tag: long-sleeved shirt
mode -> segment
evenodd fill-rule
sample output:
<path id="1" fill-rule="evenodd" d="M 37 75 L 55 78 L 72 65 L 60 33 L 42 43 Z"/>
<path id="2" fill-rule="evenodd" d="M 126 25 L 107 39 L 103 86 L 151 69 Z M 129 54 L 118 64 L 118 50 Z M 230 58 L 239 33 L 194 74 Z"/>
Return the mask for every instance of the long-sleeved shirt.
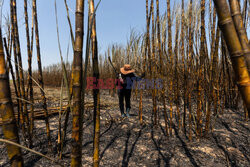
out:
<path id="1" fill-rule="evenodd" d="M 133 87 L 134 81 L 138 81 L 141 80 L 142 77 L 138 76 L 134 73 L 130 73 L 128 74 L 121 74 L 122 80 L 123 78 L 123 83 L 121 85 L 123 90 L 124 89 L 130 89 L 130 91 Z"/>

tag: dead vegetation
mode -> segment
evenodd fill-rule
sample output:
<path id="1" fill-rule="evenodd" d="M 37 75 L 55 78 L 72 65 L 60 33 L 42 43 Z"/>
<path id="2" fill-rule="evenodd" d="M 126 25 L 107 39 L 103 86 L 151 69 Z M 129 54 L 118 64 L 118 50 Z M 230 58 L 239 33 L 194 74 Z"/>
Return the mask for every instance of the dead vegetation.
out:
<path id="1" fill-rule="evenodd" d="M 144 124 L 138 123 L 138 114 L 139 110 L 138 105 L 139 99 L 132 102 L 131 118 L 127 119 L 121 120 L 117 96 L 111 98 L 108 91 L 101 91 L 102 98 L 101 103 L 106 105 L 101 107 L 100 124 L 100 166 L 248 166 L 250 156 L 250 151 L 248 146 L 250 141 L 248 137 L 250 128 L 249 122 L 245 122 L 242 110 L 233 110 L 225 109 L 223 116 L 218 117 L 215 123 L 213 132 L 209 133 L 207 137 L 202 137 L 198 142 L 197 140 L 189 141 L 187 136 L 185 136 L 184 131 L 179 130 L 174 117 L 173 135 L 170 137 L 166 135 L 164 126 L 163 109 L 162 104 L 159 104 L 160 117 L 158 129 L 153 126 L 152 113 L 150 109 L 152 106 L 152 100 L 149 98 L 143 98 L 143 104 L 145 104 L 143 110 L 143 116 Z M 42 118 L 35 119 L 34 138 L 34 145 L 33 149 L 42 153 L 56 158 L 56 143 L 58 132 L 58 115 L 50 116 L 51 135 L 53 143 L 53 154 L 48 154 L 46 143 L 45 124 Z M 83 122 L 83 150 L 82 163 L 86 166 L 92 166 L 92 157 L 93 151 L 92 147 L 93 141 L 93 105 L 85 110 Z M 55 166 L 55 164 L 46 159 L 39 156 L 23 150 L 23 156 L 26 166 Z M 67 130 L 66 143 L 61 162 L 66 166 L 70 166 L 71 140 L 71 120 Z M 60 96 L 58 92 L 55 88 L 45 88 L 45 91 L 48 96 L 49 101 L 55 105 L 59 104 L 56 98 L 50 99 L 50 97 L 55 97 Z M 1 151 L 0 166 L 10 166 L 3 142 L 0 146 Z M 92 95 L 86 95 L 86 101 L 92 101 Z M 35 98 L 39 95 L 39 89 L 35 88 L 34 91 L 36 95 Z M 20 143 L 25 145 L 22 137 Z M 183 111 L 181 106 L 180 111 Z M 175 111 L 175 107 L 172 109 Z"/>
<path id="2" fill-rule="evenodd" d="M 95 14 L 101 1 L 96 6 L 93 0 L 88 0 L 88 29 L 84 31 L 84 0 L 76 0 L 75 25 L 75 33 L 73 31 L 69 15 L 67 17 L 69 23 L 72 46 L 74 52 L 72 64 L 63 60 L 60 45 L 60 39 L 58 34 L 58 41 L 61 60 L 60 64 L 42 68 L 37 10 L 36 0 L 32 0 L 31 18 L 29 18 L 26 0 L 24 4 L 28 59 L 29 68 L 26 73 L 22 68 L 22 60 L 19 37 L 17 15 L 16 0 L 10 0 L 10 19 L 6 21 L 7 32 L 4 43 L 7 60 L 6 66 L 2 43 L 0 43 L 0 91 L 1 104 L 0 111 L 2 128 L 0 132 L 1 138 L 16 142 L 28 147 L 58 159 L 59 163 L 66 166 L 172 166 L 246 166 L 250 163 L 249 136 L 250 85 L 249 68 L 249 47 L 246 32 L 249 20 L 249 1 L 223 0 L 197 0 L 183 1 L 174 7 L 170 6 L 173 1 L 167 0 L 167 11 L 162 15 L 159 9 L 160 1 L 146 0 L 146 9 L 145 32 L 132 31 L 126 46 L 115 44 L 109 47 L 103 55 L 98 53 L 98 40 L 96 34 L 96 21 Z M 131 64 L 135 68 L 137 73 L 146 73 L 146 79 L 151 80 L 161 79 L 161 89 L 157 89 L 157 83 L 153 82 L 152 87 L 147 90 L 144 82 L 135 82 L 132 94 L 133 107 L 132 118 L 121 119 L 116 96 L 116 87 L 108 90 L 94 89 L 87 89 L 88 76 L 97 79 L 96 85 L 101 85 L 101 79 L 115 78 L 117 75 L 110 63 L 114 64 L 114 68 L 118 70 L 126 63 Z M 22 155 L 20 148 L 8 143 L 6 151 L 1 143 L 1 153 L 0 166 L 21 166 L 25 165 L 36 166 L 50 166 L 55 164 L 23 150 Z M 38 70 L 32 72 L 33 38 L 35 38 L 38 64 Z M 83 61 L 83 43 L 85 31 L 87 31 L 85 57 Z M 11 90 L 8 77 L 9 71 L 13 78 Z M 57 19 L 57 8 L 55 0 L 55 13 Z M 68 12 L 67 0 L 65 6 Z M 27 24 L 31 19 L 32 25 Z M 57 32 L 59 27 L 57 22 Z"/>

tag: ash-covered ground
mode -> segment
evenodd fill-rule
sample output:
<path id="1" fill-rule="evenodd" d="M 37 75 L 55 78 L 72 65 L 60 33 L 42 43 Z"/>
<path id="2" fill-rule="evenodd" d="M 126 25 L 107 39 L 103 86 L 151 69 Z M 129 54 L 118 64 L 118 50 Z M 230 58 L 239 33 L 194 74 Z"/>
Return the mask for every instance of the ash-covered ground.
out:
<path id="1" fill-rule="evenodd" d="M 112 97 L 106 92 L 102 92 L 101 101 L 103 105 L 101 108 L 101 125 L 100 148 L 100 166 L 111 167 L 126 166 L 134 167 L 141 166 L 145 167 L 160 166 L 204 166 L 219 167 L 234 166 L 245 167 L 250 166 L 250 124 L 244 120 L 244 111 L 224 110 L 223 115 L 219 115 L 214 125 L 214 130 L 205 137 L 197 139 L 194 134 L 191 142 L 184 134 L 183 130 L 178 128 L 175 119 L 172 134 L 172 136 L 167 136 L 165 130 L 165 125 L 163 117 L 163 107 L 159 105 L 158 111 L 159 115 L 159 122 L 158 126 L 153 126 L 152 113 L 152 100 L 146 97 L 143 100 L 143 118 L 145 124 L 141 125 L 138 119 L 139 101 L 131 99 L 132 103 L 131 118 L 120 119 L 120 115 L 117 96 Z M 47 140 L 44 120 L 35 120 L 34 143 L 33 149 L 56 159 L 57 155 L 58 115 L 50 116 L 50 126 L 54 152 L 48 154 Z M 83 166 L 92 166 L 93 142 L 93 110 L 90 106 L 84 113 L 83 128 L 82 157 Z M 45 167 L 48 166 L 58 166 L 48 160 L 32 153 L 22 150 L 25 166 Z M 63 153 L 63 159 L 58 161 L 66 166 L 70 166 L 71 142 L 72 117 L 70 116 L 67 132 L 66 143 Z M 3 143 L 0 143 L 0 167 L 6 167 L 10 166 L 7 156 L 7 153 Z M 54 91 L 46 89 L 48 96 L 48 100 L 51 104 L 58 103 L 59 99 L 58 95 L 60 91 Z M 25 145 L 20 131 L 20 144 Z M 86 101 L 92 101 L 92 97 L 88 95 Z M 0 127 L 0 137 L 3 138 L 2 130 Z"/>

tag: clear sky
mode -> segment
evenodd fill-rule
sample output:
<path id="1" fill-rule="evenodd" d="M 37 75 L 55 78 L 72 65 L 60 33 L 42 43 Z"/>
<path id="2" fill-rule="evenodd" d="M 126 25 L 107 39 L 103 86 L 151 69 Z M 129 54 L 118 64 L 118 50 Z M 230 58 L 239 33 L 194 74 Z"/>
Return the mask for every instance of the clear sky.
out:
<path id="1" fill-rule="evenodd" d="M 96 14 L 97 20 L 97 34 L 100 51 L 98 52 L 104 53 L 106 48 L 113 43 L 119 43 L 124 44 L 126 43 L 132 28 L 141 32 L 145 26 L 145 0 L 102 0 L 100 5 Z M 57 38 L 55 18 L 55 11 L 54 0 L 37 0 L 39 29 L 42 63 L 43 66 L 55 63 L 60 62 Z M 66 58 L 67 50 L 70 38 L 69 32 L 69 28 L 66 15 L 66 10 L 64 4 L 64 0 L 57 0 L 58 21 L 59 26 L 61 46 L 64 58 Z M 22 51 L 23 65 L 24 69 L 27 69 L 27 54 L 25 26 L 23 3 L 23 0 L 17 0 L 18 22 L 21 47 Z M 70 14 L 72 23 L 74 29 L 74 18 L 75 0 L 68 0 L 68 4 L 70 8 Z M 6 17 L 9 13 L 9 0 L 4 0 L 2 15 Z M 85 39 L 86 41 L 87 11 L 87 0 L 85 0 L 85 18 L 84 22 L 85 26 L 84 45 L 86 44 Z M 161 13 L 165 12 L 166 1 L 160 0 L 161 4 Z M 36 55 L 36 51 L 34 49 L 33 68 L 37 69 Z M 28 8 L 30 17 L 31 19 L 31 9 L 32 1 L 28 0 Z M 70 45 L 69 61 L 73 58 L 71 44 Z M 2 23 L 4 27 L 5 22 L 3 16 Z"/>
<path id="2" fill-rule="evenodd" d="M 145 0 L 102 0 L 100 5 L 96 14 L 97 20 L 97 33 L 99 48 L 100 48 L 99 53 L 104 53 L 107 47 L 113 43 L 126 44 L 128 38 L 131 30 L 134 29 L 141 33 L 145 28 L 146 19 L 145 21 Z M 60 62 L 57 38 L 55 18 L 55 11 L 54 0 L 37 0 L 39 29 L 42 63 L 43 66 L 55 63 Z M 58 16 L 61 46 L 64 58 L 66 56 L 68 44 L 70 47 L 69 60 L 72 60 L 72 51 L 71 44 L 69 44 L 70 37 L 69 32 L 69 28 L 66 15 L 66 10 L 64 4 L 64 0 L 56 0 L 57 4 Z M 18 21 L 23 63 L 24 69 L 27 69 L 26 38 L 24 17 L 23 0 L 17 0 Z M 70 15 L 74 30 L 74 18 L 75 0 L 67 0 L 70 8 Z M 6 17 L 9 13 L 9 0 L 4 0 L 2 15 Z M 84 45 L 86 44 L 85 39 L 86 41 L 87 9 L 87 0 L 85 0 L 85 18 L 84 22 L 85 26 Z M 166 0 L 159 0 L 160 4 L 160 13 L 162 14 L 166 12 Z M 33 68 L 37 69 L 36 53 L 34 49 Z M 28 7 L 30 18 L 31 18 L 31 5 L 32 0 L 28 0 Z M 181 1 L 179 0 L 171 0 L 171 6 L 175 5 Z M 2 23 L 4 27 L 5 22 L 3 18 Z M 97 3 L 97 0 L 94 1 Z"/>

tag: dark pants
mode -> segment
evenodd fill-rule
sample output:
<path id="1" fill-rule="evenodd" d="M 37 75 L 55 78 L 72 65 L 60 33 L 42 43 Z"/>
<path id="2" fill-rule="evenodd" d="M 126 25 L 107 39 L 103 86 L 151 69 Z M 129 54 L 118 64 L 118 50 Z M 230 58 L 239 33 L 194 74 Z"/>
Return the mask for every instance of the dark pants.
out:
<path id="1" fill-rule="evenodd" d="M 126 106 L 126 110 L 131 108 L 130 104 L 131 90 L 132 89 L 121 89 L 119 90 L 118 91 L 119 101 L 119 105 L 121 113 L 122 114 L 124 114 L 124 99 L 125 97 Z"/>

